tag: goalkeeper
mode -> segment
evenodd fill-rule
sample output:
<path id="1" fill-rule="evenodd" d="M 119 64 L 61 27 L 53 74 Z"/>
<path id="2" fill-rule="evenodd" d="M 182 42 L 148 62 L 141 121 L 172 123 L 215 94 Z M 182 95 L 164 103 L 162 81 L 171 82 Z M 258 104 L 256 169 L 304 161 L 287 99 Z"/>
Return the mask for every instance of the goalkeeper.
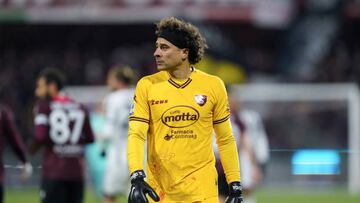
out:
<path id="1" fill-rule="evenodd" d="M 138 83 L 135 91 L 134 102 L 129 118 L 128 147 L 128 162 L 131 175 L 131 189 L 128 202 L 137 203 L 157 201 L 166 202 L 194 202 L 219 203 L 218 196 L 217 176 L 214 153 L 212 147 L 212 131 L 215 130 L 217 143 L 221 161 L 223 165 L 229 187 L 229 195 L 225 202 L 234 203 L 242 202 L 239 164 L 236 145 L 229 118 L 230 114 L 227 96 L 223 81 L 217 77 L 205 73 L 196 69 L 193 65 L 200 61 L 207 46 L 205 40 L 194 25 L 172 17 L 168 17 L 161 20 L 156 26 L 156 33 L 157 37 L 154 55 L 159 72 L 142 78 Z M 143 168 L 144 150 L 144 145 L 147 140 L 147 167 L 146 176 Z"/>

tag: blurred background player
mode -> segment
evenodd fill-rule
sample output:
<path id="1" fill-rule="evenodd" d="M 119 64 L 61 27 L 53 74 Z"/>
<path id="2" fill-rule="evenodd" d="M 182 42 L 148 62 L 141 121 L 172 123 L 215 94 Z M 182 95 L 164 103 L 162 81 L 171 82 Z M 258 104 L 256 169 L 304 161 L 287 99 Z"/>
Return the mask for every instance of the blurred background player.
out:
<path id="1" fill-rule="evenodd" d="M 30 151 L 34 155 L 42 146 L 44 149 L 43 156 L 41 190 L 40 194 L 42 203 L 81 203 L 83 199 L 84 187 L 84 159 L 83 155 L 84 145 L 93 142 L 94 136 L 89 121 L 89 116 L 88 112 L 83 105 L 74 101 L 62 92 L 65 81 L 64 75 L 58 69 L 45 69 L 39 75 L 37 80 L 35 93 L 39 100 L 35 108 L 35 132 L 34 139 Z"/>
<path id="2" fill-rule="evenodd" d="M 232 123 L 234 134 L 237 140 L 241 172 L 244 196 L 244 203 L 255 203 L 255 198 L 253 195 L 255 187 L 259 184 L 262 178 L 262 172 L 261 167 L 257 159 L 256 154 L 256 148 L 257 146 L 253 144 L 250 134 L 251 132 L 248 127 L 254 127 L 252 126 L 248 126 L 248 122 L 244 122 L 244 120 L 240 117 L 242 110 L 240 107 L 240 103 L 235 96 L 233 92 L 229 92 L 229 102 L 232 118 Z"/>
<path id="3" fill-rule="evenodd" d="M 231 114 L 231 121 L 232 127 L 238 150 L 238 154 L 240 163 L 241 179 L 242 184 L 243 188 L 244 199 L 244 203 L 254 203 L 255 201 L 253 194 L 255 187 L 261 181 L 262 177 L 262 172 L 259 163 L 256 158 L 254 145 L 252 143 L 250 137 L 248 133 L 249 132 L 246 124 L 240 117 L 241 110 L 239 102 L 233 94 L 229 93 L 229 103 Z M 226 180 L 225 176 L 217 151 L 215 151 L 217 156 L 217 169 L 219 174 L 218 178 L 219 196 L 219 201 L 224 203 L 225 197 L 229 194 L 228 188 L 228 184 Z M 228 91 L 230 92 L 230 87 L 228 87 Z"/>
<path id="4" fill-rule="evenodd" d="M 134 88 L 130 85 L 134 82 L 135 74 L 132 68 L 128 66 L 115 66 L 109 70 L 107 78 L 107 85 L 112 91 L 104 100 L 103 107 L 104 105 L 105 121 L 104 132 L 98 135 L 98 139 L 102 144 L 103 147 L 108 145 L 107 149 L 103 149 L 104 156 L 106 156 L 105 170 L 103 186 L 104 199 L 104 203 L 114 203 L 117 195 L 119 193 L 126 196 L 130 187 L 129 176 L 126 153 L 127 143 L 128 122 L 128 118 L 133 98 Z"/>
<path id="5" fill-rule="evenodd" d="M 265 173 L 266 165 L 269 160 L 270 156 L 270 152 L 269 141 L 265 129 L 262 118 L 258 112 L 250 109 L 239 108 L 241 104 L 240 105 L 240 101 L 239 101 L 234 98 L 236 107 L 237 108 L 236 112 L 246 127 L 246 135 L 248 136 L 250 144 L 254 153 L 256 160 L 260 167 L 263 173 Z"/>
<path id="6" fill-rule="evenodd" d="M 13 114 L 9 108 L 4 105 L 0 103 L 0 203 L 4 202 L 3 201 L 4 179 L 4 170 L 2 156 L 6 143 L 10 144 L 11 148 L 14 153 L 23 164 L 22 169 L 22 179 L 26 179 L 31 176 L 32 172 L 32 168 L 31 164 L 27 162 L 24 143 L 16 127 L 14 119 Z"/>

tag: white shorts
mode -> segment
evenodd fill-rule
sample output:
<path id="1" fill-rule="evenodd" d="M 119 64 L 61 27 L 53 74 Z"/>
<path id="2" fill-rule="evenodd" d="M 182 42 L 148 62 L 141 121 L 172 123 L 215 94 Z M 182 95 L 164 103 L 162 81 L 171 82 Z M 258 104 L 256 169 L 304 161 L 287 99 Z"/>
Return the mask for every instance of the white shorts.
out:
<path id="1" fill-rule="evenodd" d="M 128 195 L 130 188 L 130 183 L 128 167 L 127 160 L 127 151 L 126 146 L 127 142 L 122 140 L 121 142 L 119 139 L 118 143 L 111 143 L 107 151 L 105 169 L 104 179 L 103 186 L 103 194 L 110 196 L 114 196 L 120 193 L 124 195 Z"/>

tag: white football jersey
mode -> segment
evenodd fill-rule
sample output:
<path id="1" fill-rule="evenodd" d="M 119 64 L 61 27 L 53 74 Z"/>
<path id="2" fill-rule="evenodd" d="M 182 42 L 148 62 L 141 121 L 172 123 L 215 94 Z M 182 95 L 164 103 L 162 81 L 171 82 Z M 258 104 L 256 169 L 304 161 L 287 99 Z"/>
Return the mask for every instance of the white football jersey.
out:
<path id="1" fill-rule="evenodd" d="M 103 103 L 105 115 L 105 122 L 104 131 L 103 135 L 105 139 L 109 139 L 109 141 L 120 138 L 121 139 L 127 139 L 128 123 L 128 118 L 132 103 L 134 91 L 133 87 L 128 89 L 122 89 L 111 93 L 105 98 Z"/>

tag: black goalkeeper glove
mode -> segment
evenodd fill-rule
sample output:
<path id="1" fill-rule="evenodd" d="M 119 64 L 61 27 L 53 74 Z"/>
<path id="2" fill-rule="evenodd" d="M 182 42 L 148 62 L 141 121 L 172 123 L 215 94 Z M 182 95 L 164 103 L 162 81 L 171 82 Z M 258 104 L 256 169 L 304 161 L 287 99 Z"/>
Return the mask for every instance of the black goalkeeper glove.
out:
<path id="1" fill-rule="evenodd" d="M 160 199 L 159 197 L 149 184 L 145 182 L 144 178 L 146 177 L 144 171 L 142 170 L 137 170 L 131 174 L 130 181 L 131 179 L 131 188 L 130 193 L 128 199 L 128 203 L 147 203 L 149 202 L 146 196 L 147 193 L 154 201 L 158 202 Z"/>
<path id="2" fill-rule="evenodd" d="M 233 182 L 229 184 L 229 196 L 226 198 L 225 203 L 241 203 L 243 202 L 242 195 L 242 187 L 240 182 Z"/>

